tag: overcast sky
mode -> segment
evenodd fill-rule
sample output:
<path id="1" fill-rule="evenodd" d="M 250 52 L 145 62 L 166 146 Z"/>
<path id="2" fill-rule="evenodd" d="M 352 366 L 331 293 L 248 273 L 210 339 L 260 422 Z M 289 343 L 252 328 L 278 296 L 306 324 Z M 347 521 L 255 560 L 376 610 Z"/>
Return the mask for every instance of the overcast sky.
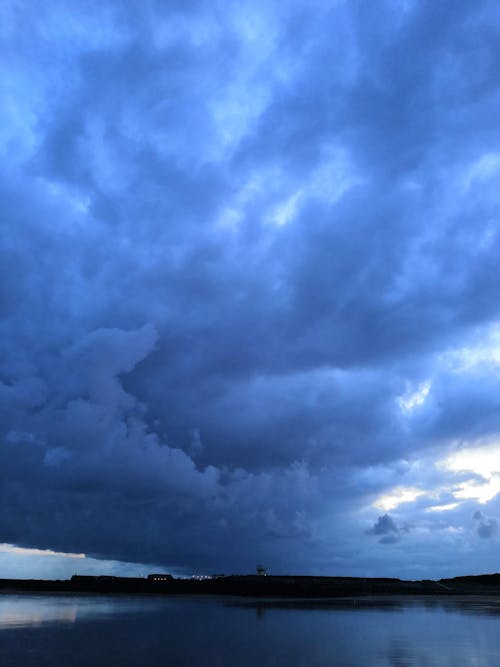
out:
<path id="1" fill-rule="evenodd" d="M 66 576 L 76 572 L 146 573 L 154 568 L 174 573 L 251 572 L 260 561 L 272 572 L 422 578 L 500 570 L 500 240 L 498 223 L 500 182 L 499 4 L 495 1 L 411 0 L 88 1 L 2 0 L 0 11 L 1 76 L 0 131 L 1 246 L 0 251 L 0 576 Z"/>

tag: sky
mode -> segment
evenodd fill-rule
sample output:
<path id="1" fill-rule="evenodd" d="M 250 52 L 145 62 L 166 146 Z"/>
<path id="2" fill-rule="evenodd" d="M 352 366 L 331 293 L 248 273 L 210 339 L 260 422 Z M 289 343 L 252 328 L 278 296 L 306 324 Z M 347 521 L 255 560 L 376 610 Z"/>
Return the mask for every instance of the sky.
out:
<path id="1" fill-rule="evenodd" d="M 135 574 L 162 571 L 177 575 L 254 572 L 258 562 L 274 573 L 431 578 L 500 571 L 500 239 L 498 226 L 500 181 L 499 5 L 496 1 L 229 0 L 77 0 L 3 0 L 0 9 L 0 220 L 0 577 L 67 577 L 74 573 Z"/>

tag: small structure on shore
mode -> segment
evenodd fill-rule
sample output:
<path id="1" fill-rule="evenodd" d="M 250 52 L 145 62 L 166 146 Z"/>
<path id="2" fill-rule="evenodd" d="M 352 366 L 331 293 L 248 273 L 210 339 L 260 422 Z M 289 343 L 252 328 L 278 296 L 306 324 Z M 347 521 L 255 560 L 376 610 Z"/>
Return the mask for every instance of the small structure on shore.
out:
<path id="1" fill-rule="evenodd" d="M 172 575 L 168 574 L 160 573 L 153 573 L 148 575 L 148 580 L 151 581 L 169 581 L 173 580 L 173 579 Z"/>
<path id="2" fill-rule="evenodd" d="M 258 576 L 267 576 L 267 572 L 265 567 L 261 564 L 258 564 L 256 568 L 256 572 Z"/>

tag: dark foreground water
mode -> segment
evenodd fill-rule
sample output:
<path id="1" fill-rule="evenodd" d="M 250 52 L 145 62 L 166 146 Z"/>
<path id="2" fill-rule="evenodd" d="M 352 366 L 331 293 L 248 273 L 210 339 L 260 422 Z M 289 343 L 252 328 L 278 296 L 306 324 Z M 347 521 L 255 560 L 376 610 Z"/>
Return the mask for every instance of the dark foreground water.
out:
<path id="1" fill-rule="evenodd" d="M 413 667 L 500 667 L 500 600 L 483 598 L 455 600 L 414 600 L 405 598 L 311 603 L 280 601 L 255 602 L 223 598 L 140 598 L 122 597 L 0 595 L 0 666 L 66 667 L 137 666 L 270 667 Z"/>

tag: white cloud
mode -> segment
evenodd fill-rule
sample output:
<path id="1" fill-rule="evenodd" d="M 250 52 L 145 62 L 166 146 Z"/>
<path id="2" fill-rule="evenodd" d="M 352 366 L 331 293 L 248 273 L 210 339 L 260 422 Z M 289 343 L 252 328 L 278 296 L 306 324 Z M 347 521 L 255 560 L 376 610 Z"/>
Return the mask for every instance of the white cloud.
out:
<path id="1" fill-rule="evenodd" d="M 400 408 L 404 413 L 410 413 L 416 408 L 424 404 L 429 394 L 432 385 L 431 381 L 425 381 L 418 385 L 417 389 L 408 389 L 404 395 L 398 397 L 397 401 Z"/>
<path id="2" fill-rule="evenodd" d="M 25 548 L 10 544 L 4 543 L 0 543 L 0 552 L 7 554 L 14 554 L 18 556 L 56 557 L 75 559 L 83 559 L 86 557 L 84 553 L 77 553 L 59 552 L 48 549 Z"/>
<path id="3" fill-rule="evenodd" d="M 425 491 L 412 487 L 395 487 L 390 492 L 379 497 L 372 505 L 377 508 L 387 512 L 396 508 L 403 504 L 411 503 L 421 496 L 424 495 Z"/>
<path id="4" fill-rule="evenodd" d="M 453 372 L 459 374 L 464 374 L 473 370 L 476 368 L 487 364 L 490 370 L 496 370 L 500 369 L 500 326 L 497 322 L 484 329 L 479 330 L 470 342 L 466 345 L 454 348 L 445 352 L 440 355 L 439 360 L 444 366 L 449 368 Z"/>
<path id="5" fill-rule="evenodd" d="M 459 506 L 460 502 L 452 502 L 454 503 L 450 503 L 439 505 L 434 505 L 426 508 L 425 512 L 442 512 L 449 511 L 455 509 Z"/>
<path id="6" fill-rule="evenodd" d="M 453 490 L 453 495 L 459 499 L 475 499 L 484 504 L 494 498 L 500 491 L 500 444 L 495 442 L 473 447 L 468 447 L 458 450 L 436 464 L 437 466 L 455 473 L 470 473 L 475 476 L 459 483 Z"/>

